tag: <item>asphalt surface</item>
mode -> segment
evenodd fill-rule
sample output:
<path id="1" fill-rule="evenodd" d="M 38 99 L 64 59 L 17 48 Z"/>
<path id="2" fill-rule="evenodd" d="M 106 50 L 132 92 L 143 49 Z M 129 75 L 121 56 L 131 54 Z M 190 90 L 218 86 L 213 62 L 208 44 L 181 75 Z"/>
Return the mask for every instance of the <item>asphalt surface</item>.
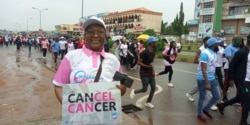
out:
<path id="1" fill-rule="evenodd" d="M 186 98 L 185 93 L 193 87 L 196 83 L 195 77 L 197 66 L 197 64 L 182 62 L 177 62 L 173 65 L 174 73 L 172 79 L 172 83 L 175 85 L 174 88 L 169 88 L 167 85 L 168 79 L 168 75 L 163 75 L 156 78 L 157 88 L 152 102 L 155 106 L 155 109 L 150 109 L 144 106 L 150 87 L 146 93 L 136 95 L 135 99 L 131 100 L 129 97 L 130 91 L 133 89 L 137 89 L 141 88 L 141 84 L 139 76 L 139 72 L 138 67 L 134 70 L 127 70 L 124 68 L 127 74 L 135 80 L 131 89 L 127 89 L 127 91 L 123 98 L 122 102 L 124 106 L 128 105 L 132 105 L 136 106 L 142 110 L 138 111 L 134 110 L 127 115 L 136 120 L 140 125 L 201 125 L 205 124 L 210 125 L 238 125 L 240 118 L 240 113 L 236 112 L 236 106 L 228 106 L 224 112 L 224 116 L 221 116 L 218 111 L 211 111 L 212 116 L 213 114 L 214 119 L 210 120 L 206 123 L 201 122 L 196 119 L 197 111 L 197 104 L 198 92 L 195 96 L 195 102 L 191 102 Z M 46 63 L 41 61 L 41 65 L 46 66 L 50 70 L 56 70 L 56 67 L 53 62 L 49 52 L 46 59 Z M 155 58 L 154 65 L 155 71 L 159 72 L 165 69 L 161 59 Z M 42 54 L 39 50 L 32 50 L 31 58 L 41 58 Z M 58 120 L 52 119 L 46 122 L 36 122 L 40 125 L 45 124 L 58 124 Z M 230 87 L 228 95 L 229 95 L 229 99 L 235 95 L 235 89 Z M 28 48 L 23 48 L 23 51 L 27 52 Z"/>

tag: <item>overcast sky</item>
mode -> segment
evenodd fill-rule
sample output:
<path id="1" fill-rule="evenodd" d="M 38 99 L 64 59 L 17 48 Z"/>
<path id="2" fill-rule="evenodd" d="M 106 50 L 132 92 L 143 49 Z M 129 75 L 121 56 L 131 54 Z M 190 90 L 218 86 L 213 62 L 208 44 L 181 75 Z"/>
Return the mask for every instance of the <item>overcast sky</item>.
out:
<path id="1" fill-rule="evenodd" d="M 42 30 L 55 30 L 55 25 L 64 24 L 73 24 L 78 23 L 82 13 L 82 0 L 0 0 L 0 29 L 14 30 L 27 30 L 27 19 L 28 21 L 28 28 L 30 31 L 39 30 L 40 24 L 39 11 L 31 8 L 35 7 L 41 10 L 47 8 L 49 9 L 42 11 Z M 144 7 L 150 10 L 164 13 L 163 14 L 163 21 L 169 23 L 173 22 L 173 21 L 180 9 L 181 2 L 183 2 L 184 8 L 185 17 L 185 21 L 193 19 L 194 13 L 195 0 L 83 0 L 84 5 L 83 8 L 83 15 L 87 16 L 103 12 L 111 12 L 118 11 L 118 12 L 137 8 Z M 28 18 L 34 18 L 29 20 Z"/>

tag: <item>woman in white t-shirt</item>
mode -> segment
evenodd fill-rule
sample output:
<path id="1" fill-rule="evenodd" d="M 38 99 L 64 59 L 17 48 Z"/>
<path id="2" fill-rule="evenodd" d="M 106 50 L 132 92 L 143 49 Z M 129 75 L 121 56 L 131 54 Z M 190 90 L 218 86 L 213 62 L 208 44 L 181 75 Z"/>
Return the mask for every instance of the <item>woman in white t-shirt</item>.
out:
<path id="1" fill-rule="evenodd" d="M 72 39 L 70 40 L 69 41 L 67 45 L 67 52 L 69 52 L 75 49 L 75 47 Z"/>
<path id="2" fill-rule="evenodd" d="M 98 80 L 100 82 L 109 82 L 113 81 L 113 77 L 116 71 L 120 71 L 120 64 L 118 60 L 114 55 L 110 53 L 106 53 L 104 50 L 104 44 L 106 37 L 106 27 L 102 19 L 100 19 L 95 17 L 88 20 L 83 24 L 83 28 L 85 32 L 84 37 L 87 45 L 83 45 L 82 49 L 78 49 L 74 50 L 69 53 L 67 53 L 61 62 L 59 67 L 54 77 L 53 81 L 52 81 L 55 87 L 55 92 L 56 96 L 60 103 L 62 103 L 62 86 L 65 84 L 72 84 L 79 83 L 77 84 L 86 83 L 93 83 L 97 74 L 100 65 L 101 63 L 102 69 L 100 76 Z M 126 87 L 122 84 L 115 87 L 120 88 L 122 96 L 126 91 Z"/>

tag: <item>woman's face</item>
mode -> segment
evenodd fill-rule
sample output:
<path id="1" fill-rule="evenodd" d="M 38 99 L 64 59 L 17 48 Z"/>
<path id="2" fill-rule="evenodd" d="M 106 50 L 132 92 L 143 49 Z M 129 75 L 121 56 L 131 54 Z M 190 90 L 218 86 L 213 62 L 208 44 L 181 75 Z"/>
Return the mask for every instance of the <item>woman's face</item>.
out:
<path id="1" fill-rule="evenodd" d="M 104 28 L 100 25 L 96 24 L 91 24 L 93 25 L 88 26 L 85 32 L 85 37 L 84 37 L 86 42 L 86 46 L 90 49 L 94 51 L 101 51 L 104 45 L 106 37 L 106 33 Z"/>

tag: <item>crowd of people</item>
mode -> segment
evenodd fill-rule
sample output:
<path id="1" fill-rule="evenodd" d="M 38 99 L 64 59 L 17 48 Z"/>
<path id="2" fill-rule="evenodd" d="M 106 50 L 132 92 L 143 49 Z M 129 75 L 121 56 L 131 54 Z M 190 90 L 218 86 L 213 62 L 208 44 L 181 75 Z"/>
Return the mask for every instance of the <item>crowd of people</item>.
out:
<path id="1" fill-rule="evenodd" d="M 246 46 L 243 38 L 239 36 L 232 37 L 232 41 L 228 46 L 224 39 L 219 35 L 218 38 L 210 37 L 206 37 L 203 39 L 203 43 L 198 49 L 194 59 L 194 63 L 198 64 L 196 80 L 198 81 L 193 88 L 186 93 L 186 97 L 191 101 L 195 101 L 193 95 L 199 91 L 197 114 L 197 119 L 203 122 L 206 122 L 206 119 L 203 114 L 209 118 L 209 119 L 213 119 L 212 115 L 209 112 L 209 110 L 218 110 L 223 116 L 225 107 L 233 104 L 238 105 L 237 111 L 242 113 L 241 118 L 240 125 L 248 125 L 247 120 L 248 113 L 250 109 L 248 105 L 250 96 L 250 83 L 249 76 L 250 68 L 247 63 L 248 58 L 248 53 L 244 57 L 236 53 L 243 53 L 247 50 L 250 45 L 250 37 L 247 39 Z M 142 83 L 142 88 L 137 90 L 132 89 L 130 94 L 130 98 L 133 99 L 138 94 L 147 92 L 148 84 L 151 89 L 147 100 L 145 106 L 152 108 L 156 107 L 150 102 L 152 101 L 155 89 L 155 79 L 159 76 L 164 74 L 168 74 L 168 87 L 174 87 L 172 80 L 173 71 L 172 66 L 174 63 L 177 56 L 178 52 L 175 41 L 171 41 L 170 44 L 167 44 L 165 49 L 162 53 L 165 70 L 158 73 L 155 73 L 152 66 L 153 58 L 152 59 L 149 57 L 155 57 L 150 52 L 151 42 L 156 44 L 158 40 L 154 40 L 155 42 L 149 39 L 145 42 L 144 41 L 140 42 L 136 39 L 129 41 L 124 38 L 121 40 L 116 40 L 116 41 L 112 48 L 113 52 L 117 57 L 122 65 L 129 65 L 130 70 L 133 70 L 135 65 L 136 64 L 140 66 L 139 72 Z M 235 84 L 237 92 L 235 97 L 229 100 L 227 95 L 229 87 L 231 87 Z M 149 48 L 145 48 L 143 44 L 148 43 Z M 208 102 L 205 106 L 204 103 L 206 98 L 208 98 Z M 241 69 L 238 69 L 238 65 L 245 66 Z M 236 76 L 234 71 L 240 71 Z M 237 75 L 241 73 L 241 77 Z M 241 58 L 244 58 L 243 63 Z M 241 57 L 235 57 L 236 55 Z M 233 59 L 235 61 L 231 63 Z M 137 55 L 136 57 L 133 55 Z"/>
<path id="2" fill-rule="evenodd" d="M 217 110 L 217 108 L 222 116 L 224 114 L 224 110 L 227 106 L 235 104 L 239 106 L 237 110 L 239 112 L 241 112 L 241 120 L 239 125 L 248 125 L 247 120 L 249 110 L 249 105 L 250 93 L 248 93 L 250 80 L 248 79 L 250 76 L 249 72 L 250 68 L 248 62 L 249 58 L 248 54 L 250 43 L 250 39 L 247 38 L 246 46 L 243 38 L 239 36 L 234 36 L 230 44 L 226 46 L 225 40 L 221 38 L 215 38 L 205 37 L 203 40 L 203 44 L 197 51 L 196 55 L 193 62 L 198 64 L 197 76 L 196 77 L 197 83 L 191 90 L 186 93 L 187 98 L 191 101 L 196 101 L 193 97 L 195 93 L 199 92 L 198 103 L 198 112 L 197 119 L 203 122 L 206 122 L 206 119 L 203 114 L 209 118 L 209 119 L 213 119 L 212 115 L 209 112 L 209 110 Z M 229 87 L 234 87 L 232 86 L 236 86 L 236 96 L 229 100 L 227 96 L 228 91 Z M 203 108 L 204 101 L 207 96 L 208 98 L 208 102 Z M 221 72 L 224 71 L 224 73 Z"/>
<path id="3" fill-rule="evenodd" d="M 150 92 L 147 100 L 145 106 L 152 108 L 156 107 L 152 103 L 153 98 L 156 87 L 156 83 L 155 79 L 161 75 L 168 74 L 168 78 L 167 85 L 172 88 L 174 87 L 172 80 L 173 71 L 172 66 L 175 62 L 179 51 L 176 47 L 176 41 L 172 41 L 169 43 L 163 40 L 166 45 L 165 49 L 162 51 L 164 70 L 158 73 L 155 72 L 153 62 L 155 57 L 158 39 L 157 37 L 151 36 L 145 41 L 141 41 L 135 38 L 128 40 L 125 37 L 121 39 L 117 39 L 111 48 L 111 52 L 105 51 L 105 42 L 107 42 L 106 27 L 104 23 L 101 19 L 93 17 L 86 21 L 84 27 L 84 39 L 65 39 L 63 36 L 55 38 L 38 37 L 34 38 L 18 36 L 14 37 L 7 35 L 0 37 L 0 46 L 4 45 L 7 47 L 12 44 L 16 45 L 18 52 L 23 46 L 28 48 L 29 53 L 32 53 L 31 47 L 33 47 L 39 51 L 42 51 L 42 58 L 46 59 L 47 51 L 51 52 L 54 59 L 54 63 L 57 63 L 58 57 L 59 55 L 61 62 L 53 80 L 56 95 L 59 101 L 62 102 L 62 85 L 72 83 L 100 82 L 98 80 L 107 81 L 112 81 L 116 71 L 123 72 L 122 66 L 128 68 L 129 70 L 133 70 L 139 67 L 139 73 L 142 85 L 140 86 L 143 88 L 135 90 L 131 89 L 130 98 L 134 99 L 137 94 L 147 92 L 149 85 L 150 87 Z M 213 116 L 209 112 L 209 110 L 218 110 L 222 116 L 226 107 L 233 104 L 238 103 L 241 114 L 241 119 L 239 125 L 249 125 L 247 122 L 248 115 L 250 108 L 250 58 L 249 54 L 250 46 L 250 35 L 248 36 L 245 46 L 243 37 L 237 36 L 233 37 L 231 44 L 226 46 L 225 40 L 220 37 L 216 38 L 212 37 L 205 37 L 203 40 L 203 44 L 198 49 L 194 59 L 194 63 L 198 64 L 196 79 L 197 82 L 193 88 L 185 94 L 190 101 L 195 101 L 193 95 L 199 91 L 197 110 L 197 119 L 203 122 L 207 122 L 206 117 L 213 120 Z M 236 85 L 236 96 L 231 99 L 227 98 L 228 88 Z M 92 77 L 82 79 L 78 76 L 77 76 L 77 72 L 84 72 Z M 115 86 L 122 91 L 122 95 L 126 93 L 126 88 L 121 82 L 121 85 Z M 203 105 L 207 96 L 208 100 L 206 105 Z M 102 68 L 104 73 L 99 72 L 100 67 Z M 145 44 L 148 44 L 146 48 Z"/>
<path id="4" fill-rule="evenodd" d="M 19 51 L 20 51 L 21 47 L 25 48 L 29 48 L 28 49 L 29 54 L 32 54 L 32 48 L 33 48 L 38 51 L 41 51 L 42 53 L 42 57 L 40 58 L 46 59 L 47 53 L 49 52 L 51 53 L 53 58 L 54 58 L 54 63 L 58 63 L 58 57 L 59 55 L 60 57 L 59 59 L 62 60 L 65 54 L 75 49 L 82 48 L 84 42 L 82 38 L 66 38 L 62 36 L 56 37 L 49 37 L 43 36 L 33 37 L 18 35 L 11 35 L 7 34 L 3 36 L 0 36 L 0 45 L 1 47 L 5 46 L 8 47 L 14 45 L 16 46 L 16 50 Z"/>

